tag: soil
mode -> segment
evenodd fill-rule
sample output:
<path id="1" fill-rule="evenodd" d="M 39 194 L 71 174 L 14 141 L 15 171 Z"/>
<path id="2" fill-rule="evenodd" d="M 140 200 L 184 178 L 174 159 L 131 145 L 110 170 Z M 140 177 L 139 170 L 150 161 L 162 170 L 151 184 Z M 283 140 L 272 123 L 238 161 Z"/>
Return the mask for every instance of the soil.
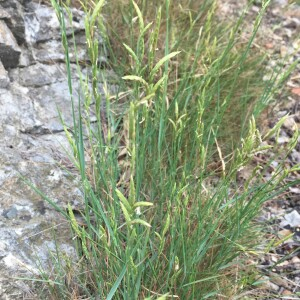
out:
<path id="1" fill-rule="evenodd" d="M 297 168 L 289 176 L 286 183 L 294 184 L 289 189 L 264 205 L 261 215 L 257 220 L 263 228 L 265 240 L 274 239 L 273 245 L 269 245 L 269 251 L 266 251 L 266 244 L 261 247 L 265 253 L 258 259 L 253 259 L 252 263 L 257 264 L 258 272 L 257 280 L 262 282 L 250 291 L 245 293 L 242 299 L 300 299 L 300 180 L 299 168 L 295 167 L 300 163 L 300 146 L 299 138 L 296 147 L 288 157 L 279 157 L 273 160 L 274 167 L 283 161 L 286 166 Z M 279 145 L 284 145 L 290 140 L 294 132 L 299 130 L 300 126 L 300 32 L 300 5 L 283 0 L 274 0 L 268 8 L 264 17 L 254 45 L 265 51 L 268 56 L 268 68 L 270 72 L 279 66 L 283 66 L 283 71 L 288 69 L 292 64 L 296 64 L 294 70 L 284 84 L 282 91 L 276 95 L 276 99 L 264 113 L 260 123 L 262 133 L 273 127 L 276 122 L 285 115 L 290 115 L 284 123 L 277 141 Z M 221 16 L 233 18 L 240 15 L 242 11 L 246 6 L 247 1 L 238 1 L 230 0 L 221 2 L 219 6 Z M 247 12 L 247 25 L 251 31 L 251 25 L 261 6 L 261 1 L 257 1 L 255 5 Z M 260 164 L 264 164 L 271 155 L 275 157 L 275 153 L 259 154 L 255 159 Z M 244 174 L 239 174 L 246 177 L 250 170 L 244 170 Z M 269 175 L 273 172 L 270 166 Z M 267 73 L 265 79 L 267 80 L 269 75 Z"/>

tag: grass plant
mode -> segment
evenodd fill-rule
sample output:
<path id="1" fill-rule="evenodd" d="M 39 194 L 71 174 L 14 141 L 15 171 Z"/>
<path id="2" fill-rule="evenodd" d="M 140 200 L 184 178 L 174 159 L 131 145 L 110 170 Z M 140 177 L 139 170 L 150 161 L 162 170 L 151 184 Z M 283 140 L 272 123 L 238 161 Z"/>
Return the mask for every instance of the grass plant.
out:
<path id="1" fill-rule="evenodd" d="M 219 24 L 215 14 L 217 7 L 214 0 L 169 1 L 109 1 L 81 2 L 85 13 L 85 28 L 90 71 L 83 74 L 78 61 L 78 72 L 81 82 L 80 99 L 74 99 L 68 43 L 64 19 L 73 17 L 67 5 L 62 6 L 55 0 L 51 0 L 60 21 L 73 113 L 72 135 L 66 123 L 64 128 L 73 152 L 69 154 L 78 172 L 84 197 L 84 205 L 80 223 L 70 205 L 67 212 L 45 197 L 69 221 L 75 241 L 78 261 L 70 261 L 58 253 L 54 258 L 54 270 L 50 275 L 42 274 L 45 281 L 51 283 L 51 295 L 55 299 L 232 299 L 243 291 L 249 275 L 245 266 L 249 255 L 256 254 L 259 230 L 253 223 L 263 203 L 285 189 L 284 180 L 290 172 L 280 164 L 273 172 L 269 180 L 263 180 L 262 168 L 254 168 L 249 180 L 241 185 L 237 180 L 238 171 L 250 163 L 255 154 L 270 148 L 261 144 L 277 133 L 284 119 L 263 137 L 256 126 L 255 118 L 268 105 L 285 75 L 275 74 L 269 82 L 262 82 L 263 57 L 253 46 L 253 40 L 269 1 L 265 1 L 255 21 L 251 35 L 243 35 L 243 14 L 235 24 Z M 99 57 L 104 54 L 110 56 L 109 65 L 120 78 L 117 92 L 112 93 L 99 62 Z M 294 147 L 298 137 L 296 132 L 285 150 L 287 154 Z M 100 52 L 99 35 L 105 39 L 104 52 Z M 91 115 L 96 116 L 96 122 L 92 123 Z M 104 93 L 99 91 L 102 83 Z"/>

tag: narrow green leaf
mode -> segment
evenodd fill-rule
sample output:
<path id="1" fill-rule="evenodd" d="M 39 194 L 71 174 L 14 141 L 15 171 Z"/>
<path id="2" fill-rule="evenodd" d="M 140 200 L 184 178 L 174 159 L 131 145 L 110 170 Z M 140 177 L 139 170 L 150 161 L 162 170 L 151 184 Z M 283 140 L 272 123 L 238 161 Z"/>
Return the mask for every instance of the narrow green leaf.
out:
<path id="1" fill-rule="evenodd" d="M 61 214 L 68 220 L 70 219 L 67 213 L 58 205 L 52 200 L 48 197 L 39 189 L 32 183 L 23 176 L 24 175 L 19 174 L 21 179 L 34 191 L 39 195 L 47 202 L 52 206 L 53 206 L 55 210 L 59 212 Z"/>
<path id="2" fill-rule="evenodd" d="M 218 275 L 214 276 L 208 277 L 195 281 L 194 281 L 190 283 L 188 283 L 182 286 L 183 287 L 185 287 L 196 284 L 197 283 L 208 281 L 212 279 L 213 279 L 223 276 L 221 275 Z"/>
<path id="3" fill-rule="evenodd" d="M 150 94 L 143 98 L 139 101 L 138 101 L 136 105 L 138 106 L 141 105 L 148 103 L 148 100 L 154 97 L 156 95 L 153 93 L 151 94 Z"/>
<path id="4" fill-rule="evenodd" d="M 164 237 L 166 233 L 169 229 L 170 223 L 170 214 L 168 213 L 164 228 L 163 227 L 162 237 Z"/>
<path id="5" fill-rule="evenodd" d="M 150 40 L 149 59 L 148 58 L 149 64 L 149 68 L 152 69 L 155 55 L 159 33 L 161 18 L 161 8 L 160 6 L 157 13 L 156 22 L 156 23 L 154 31 L 151 33 Z"/>
<path id="6" fill-rule="evenodd" d="M 95 21 L 97 17 L 100 12 L 100 11 L 104 5 L 105 0 L 100 0 L 95 7 L 93 11 L 93 13 L 91 17 L 91 25 L 94 26 Z"/>
<path id="7" fill-rule="evenodd" d="M 138 207 L 147 206 L 153 206 L 153 203 L 144 201 L 140 201 L 142 202 L 137 202 L 134 204 L 134 208 Z"/>
<path id="8" fill-rule="evenodd" d="M 174 121 L 169 118 L 168 120 L 170 121 L 173 126 L 173 127 L 176 132 L 176 125 Z"/>
<path id="9" fill-rule="evenodd" d="M 110 291 L 108 295 L 107 296 L 106 300 L 111 300 L 115 294 L 124 276 L 126 272 L 127 265 L 125 265 L 122 270 L 120 274 Z"/>
<path id="10" fill-rule="evenodd" d="M 68 213 L 70 217 L 71 225 L 73 229 L 78 236 L 79 237 L 81 238 L 82 236 L 81 237 L 81 232 L 79 228 L 78 224 L 76 220 L 72 209 L 70 203 L 68 203 Z"/>
<path id="11" fill-rule="evenodd" d="M 146 26 L 141 33 L 139 38 L 142 38 L 149 29 L 151 27 L 152 23 L 151 21 L 150 23 L 146 25 Z"/>
<path id="12" fill-rule="evenodd" d="M 136 11 L 139 21 L 140 32 L 142 32 L 144 28 L 144 23 L 143 19 L 142 14 L 138 6 L 135 1 L 132 0 L 132 2 Z"/>
<path id="13" fill-rule="evenodd" d="M 131 211 L 131 206 L 126 198 L 122 193 L 122 192 L 117 189 L 115 190 L 119 199 L 124 205 L 128 211 Z"/>
<path id="14" fill-rule="evenodd" d="M 128 201 L 125 196 L 124 196 L 120 190 L 116 189 L 116 192 L 118 197 L 123 203 L 126 207 L 126 209 L 131 210 L 131 207 Z"/>
<path id="15" fill-rule="evenodd" d="M 135 60 L 136 64 L 139 64 L 139 60 L 136 54 L 135 53 L 127 44 L 123 43 L 123 44 L 125 48 L 133 58 Z"/>
<path id="16" fill-rule="evenodd" d="M 145 221 L 140 219 L 135 219 L 131 221 L 130 224 L 140 224 L 145 226 L 151 228 L 151 225 Z"/>
<path id="17" fill-rule="evenodd" d="M 124 203 L 120 202 L 120 205 L 122 209 L 123 213 L 125 217 L 126 222 L 129 223 L 131 222 L 131 218 L 126 208 L 123 204 Z"/>
<path id="18" fill-rule="evenodd" d="M 164 82 L 165 79 L 166 81 L 167 76 L 165 75 L 163 75 L 157 82 L 154 86 L 152 90 L 150 91 L 154 93 L 158 90 L 157 89 L 161 87 L 161 86 Z"/>
<path id="19" fill-rule="evenodd" d="M 285 121 L 289 116 L 287 114 L 286 116 L 282 117 L 273 128 L 269 130 L 263 138 L 263 140 L 265 140 L 273 136 L 281 127 Z"/>
<path id="20" fill-rule="evenodd" d="M 162 65 L 167 61 L 169 60 L 180 53 L 182 51 L 175 51 L 177 52 L 172 52 L 167 55 L 160 60 L 155 66 L 152 70 L 150 74 L 150 78 L 153 79 L 154 76 Z"/>
<path id="21" fill-rule="evenodd" d="M 132 206 L 135 203 L 136 199 L 136 194 L 134 180 L 132 175 L 131 174 L 130 180 L 130 184 L 129 197 L 129 201 Z"/>
<path id="22" fill-rule="evenodd" d="M 146 86 L 148 86 L 148 83 L 142 78 L 138 76 L 134 75 L 126 75 L 128 76 L 123 76 L 122 79 L 126 80 L 135 81 L 139 82 Z"/>

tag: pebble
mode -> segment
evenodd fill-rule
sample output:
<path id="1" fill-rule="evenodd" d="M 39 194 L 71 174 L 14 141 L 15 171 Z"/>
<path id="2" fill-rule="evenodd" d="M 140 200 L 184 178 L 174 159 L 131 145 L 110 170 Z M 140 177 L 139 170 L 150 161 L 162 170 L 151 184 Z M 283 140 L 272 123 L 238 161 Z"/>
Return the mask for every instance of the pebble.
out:
<path id="1" fill-rule="evenodd" d="M 274 0 L 274 4 L 282 6 L 284 6 L 288 5 L 288 0 Z"/>
<path id="2" fill-rule="evenodd" d="M 267 281 L 265 282 L 259 287 L 266 290 L 274 291 L 276 292 L 280 290 L 280 287 L 274 283 L 270 281 Z"/>
<path id="3" fill-rule="evenodd" d="M 298 164 L 299 162 L 300 164 L 300 153 L 298 151 L 294 150 L 293 151 L 291 154 L 291 157 L 294 163 Z"/>
<path id="4" fill-rule="evenodd" d="M 291 213 L 285 214 L 284 219 L 280 224 L 283 227 L 288 225 L 292 227 L 295 227 L 300 226 L 300 214 L 295 210 L 294 209 Z"/>
<path id="5" fill-rule="evenodd" d="M 292 262 L 296 264 L 299 264 L 300 262 L 300 257 L 296 256 L 295 256 L 291 259 L 291 263 Z"/>
<path id="6" fill-rule="evenodd" d="M 292 117 L 288 117 L 284 122 L 283 125 L 285 128 L 291 130 L 295 130 L 297 127 L 295 122 L 293 118 Z"/>
<path id="7" fill-rule="evenodd" d="M 18 214 L 18 211 L 14 206 L 9 209 L 5 211 L 4 212 L 3 214 L 5 218 L 9 219 L 11 220 L 16 218 Z"/>

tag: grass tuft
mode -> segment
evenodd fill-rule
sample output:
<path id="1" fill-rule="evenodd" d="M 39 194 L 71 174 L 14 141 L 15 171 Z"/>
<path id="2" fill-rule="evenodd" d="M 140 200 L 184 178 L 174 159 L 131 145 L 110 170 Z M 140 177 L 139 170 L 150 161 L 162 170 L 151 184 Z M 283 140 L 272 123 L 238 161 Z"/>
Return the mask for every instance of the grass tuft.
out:
<path id="1" fill-rule="evenodd" d="M 57 254 L 51 280 L 43 273 L 54 299 L 224 299 L 239 295 L 245 288 L 245 282 L 252 284 L 251 276 L 245 267 L 250 256 L 257 253 L 259 229 L 253 223 L 263 203 L 284 189 L 284 180 L 290 172 L 280 164 L 267 181 L 262 178 L 263 170 L 254 169 L 251 178 L 242 185 L 237 181 L 238 171 L 250 164 L 255 154 L 270 149 L 262 144 L 279 131 L 282 121 L 269 133 L 262 137 L 254 120 L 272 99 L 281 77 L 276 73 L 269 82 L 262 81 L 264 56 L 252 45 L 264 12 L 270 1 L 265 1 L 254 23 L 253 32 L 247 35 L 243 32 L 244 13 L 235 24 L 220 24 L 216 16 L 217 3 L 211 0 L 173 1 L 100 1 L 80 3 L 85 11 L 85 25 L 90 77 L 78 70 L 81 80 L 81 96 L 78 103 L 73 95 L 72 80 L 65 23 L 65 17 L 73 18 L 67 4 L 62 6 L 55 0 L 51 0 L 61 25 L 62 41 L 65 49 L 73 116 L 72 136 L 65 125 L 84 196 L 84 205 L 80 222 L 69 205 L 68 213 L 62 212 L 72 228 L 78 260 L 70 262 Z M 109 65 L 120 79 L 117 91 L 113 93 L 99 63 L 99 57 L 109 55 Z M 295 145 L 298 137 L 297 132 L 285 150 L 288 154 Z M 100 50 L 99 35 L 105 39 L 104 49 Z M 104 93 L 100 93 L 100 85 L 103 81 Z M 92 116 L 96 116 L 96 123 L 91 123 Z"/>

